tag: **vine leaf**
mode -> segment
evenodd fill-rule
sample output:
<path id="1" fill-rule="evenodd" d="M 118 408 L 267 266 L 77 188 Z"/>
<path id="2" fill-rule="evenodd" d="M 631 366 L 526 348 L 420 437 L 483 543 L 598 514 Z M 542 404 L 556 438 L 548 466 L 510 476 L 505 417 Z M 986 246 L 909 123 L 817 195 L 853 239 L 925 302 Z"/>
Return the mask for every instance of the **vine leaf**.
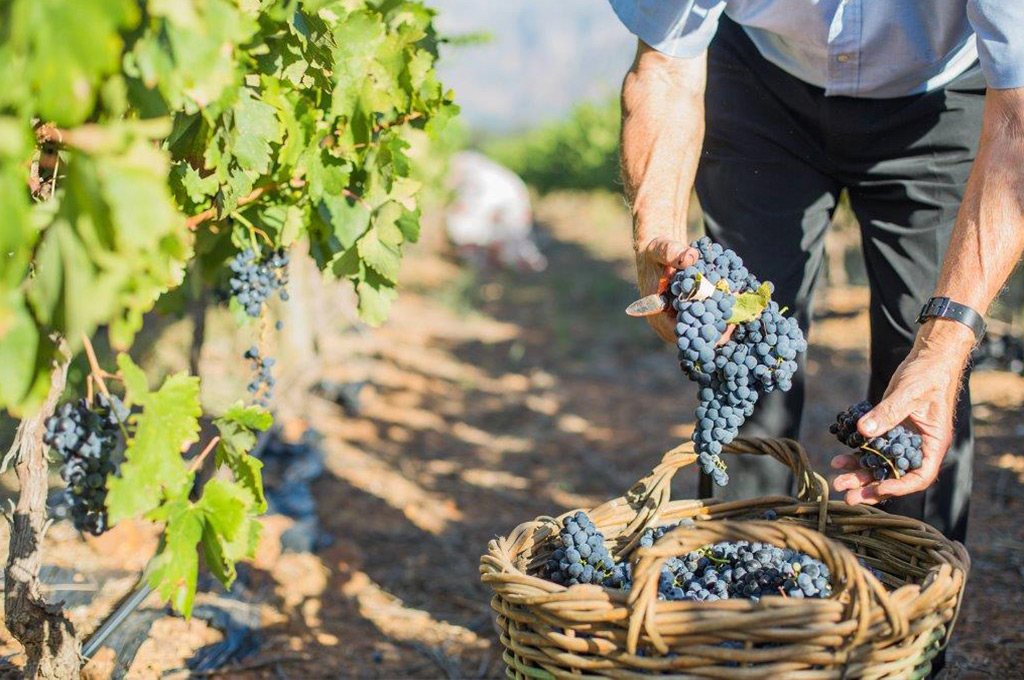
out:
<path id="1" fill-rule="evenodd" d="M 387 235 L 376 224 L 358 241 L 357 246 L 359 254 L 366 264 L 383 278 L 392 283 L 396 283 L 401 261 L 401 254 L 397 245 L 387 241 Z"/>
<path id="2" fill-rule="evenodd" d="M 253 499 L 255 511 L 261 513 L 267 509 L 261 474 L 263 462 L 249 453 L 258 441 L 254 431 L 263 431 L 271 426 L 273 419 L 269 412 L 259 407 L 245 407 L 240 403 L 231 407 L 221 416 L 213 421 L 221 436 L 216 453 L 216 465 L 227 465 L 232 472 L 237 483 L 249 491 Z"/>
<path id="3" fill-rule="evenodd" d="M 250 88 L 241 88 L 239 99 L 234 108 L 234 127 L 228 139 L 228 147 L 242 169 L 264 175 L 271 169 L 272 145 L 282 142 L 283 133 L 277 117 L 277 109 L 257 98 Z"/>
<path id="4" fill-rule="evenodd" d="M 222 479 L 213 479 L 205 485 L 201 499 L 194 506 L 203 512 L 204 524 L 202 538 L 203 555 L 213 574 L 226 588 L 230 587 L 236 576 L 235 564 L 238 560 L 254 556 L 263 526 L 256 520 L 253 496 L 245 488 Z"/>
<path id="5" fill-rule="evenodd" d="M 747 323 L 758 318 L 767 307 L 771 299 L 771 291 L 768 283 L 763 283 L 756 291 L 740 293 L 736 297 L 736 302 L 731 316 L 727 323 L 734 324 Z"/>
<path id="6" fill-rule="evenodd" d="M 187 617 L 191 614 L 198 573 L 198 552 L 196 547 L 202 538 L 205 524 L 202 510 L 186 500 L 178 500 L 165 505 L 150 515 L 151 519 L 165 521 L 165 530 L 156 556 L 150 561 L 147 570 L 149 584 L 165 601 L 169 601 L 174 609 Z"/>
<path id="7" fill-rule="evenodd" d="M 130 421 L 136 430 L 128 443 L 119 475 L 108 480 L 107 506 L 111 524 L 149 512 L 160 505 L 164 498 L 179 498 L 187 495 L 193 480 L 181 455 L 182 448 L 195 441 L 199 431 L 198 417 L 201 413 L 198 378 L 180 374 L 169 376 L 157 392 L 145 391 L 145 381 L 139 369 L 125 353 L 118 356 L 118 365 L 126 379 L 127 399 L 144 408 L 141 414 L 133 415 Z"/>
<path id="8" fill-rule="evenodd" d="M 39 117 L 65 127 L 83 122 L 93 110 L 99 84 L 102 78 L 119 68 L 123 46 L 120 34 L 137 25 L 140 13 L 136 3 L 129 0 L 55 0 L 46 4 L 29 0 L 20 0 L 4 4 L 5 40 L 14 49 L 5 52 L 3 60 L 22 69 L 17 73 L 2 73 L 4 82 L 11 83 L 13 77 L 29 86 L 25 90 L 32 93 Z"/>
<path id="9" fill-rule="evenodd" d="M 246 407 L 238 403 L 213 422 L 222 436 L 215 457 L 217 465 L 228 465 L 236 480 L 216 478 L 205 483 L 201 497 L 195 502 L 188 501 L 191 480 L 175 494 L 168 493 L 166 500 L 149 511 L 146 518 L 165 523 L 164 536 L 157 554 L 149 565 L 149 583 L 179 612 L 187 617 L 191 613 L 200 550 L 211 573 L 226 587 L 230 587 L 236 576 L 236 561 L 253 557 L 263 528 L 256 516 L 267 509 L 260 473 L 262 463 L 248 453 L 258 440 L 254 431 L 267 429 L 273 422 L 270 413 L 260 407 Z M 127 362 L 121 371 L 127 382 L 133 369 Z"/>
<path id="10" fill-rule="evenodd" d="M 322 223 L 321 236 L 327 243 L 329 252 L 337 252 L 350 248 L 363 233 L 369 228 L 371 216 L 369 209 L 359 201 L 353 201 L 341 196 L 330 198 L 326 197 L 320 203 L 317 213 Z"/>
<path id="11" fill-rule="evenodd" d="M 377 275 L 371 270 L 367 270 L 365 279 L 357 284 L 357 291 L 359 298 L 359 312 L 362 319 L 367 323 L 373 326 L 380 325 L 386 319 L 392 302 L 397 296 L 397 292 L 391 284 Z"/>

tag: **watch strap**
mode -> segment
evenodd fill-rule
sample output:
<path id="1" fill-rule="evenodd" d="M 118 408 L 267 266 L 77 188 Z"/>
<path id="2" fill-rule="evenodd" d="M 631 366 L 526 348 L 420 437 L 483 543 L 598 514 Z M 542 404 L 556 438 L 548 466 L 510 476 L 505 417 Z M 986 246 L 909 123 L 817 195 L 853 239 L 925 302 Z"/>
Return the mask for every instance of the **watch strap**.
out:
<path id="1" fill-rule="evenodd" d="M 917 321 L 919 325 L 932 318 L 940 318 L 952 320 L 968 326 L 974 333 L 976 342 L 980 342 L 985 335 L 986 325 L 982 315 L 970 307 L 953 301 L 947 297 L 932 297 L 926 302 L 919 315 Z"/>

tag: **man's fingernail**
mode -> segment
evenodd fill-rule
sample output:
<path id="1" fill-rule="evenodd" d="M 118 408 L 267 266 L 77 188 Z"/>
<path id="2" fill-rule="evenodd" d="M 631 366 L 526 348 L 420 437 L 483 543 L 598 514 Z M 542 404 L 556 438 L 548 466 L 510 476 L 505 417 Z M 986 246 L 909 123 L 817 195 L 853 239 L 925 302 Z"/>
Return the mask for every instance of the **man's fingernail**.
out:
<path id="1" fill-rule="evenodd" d="M 863 422 L 863 426 L 864 430 L 870 433 L 876 432 L 877 424 L 873 419 L 868 419 Z"/>

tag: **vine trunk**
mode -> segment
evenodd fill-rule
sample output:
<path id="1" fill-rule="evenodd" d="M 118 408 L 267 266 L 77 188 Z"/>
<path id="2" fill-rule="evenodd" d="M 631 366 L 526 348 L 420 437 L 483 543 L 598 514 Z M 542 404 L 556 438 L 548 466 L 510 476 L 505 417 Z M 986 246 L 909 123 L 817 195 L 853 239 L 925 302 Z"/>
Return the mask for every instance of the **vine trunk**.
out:
<path id="1" fill-rule="evenodd" d="M 23 645 L 27 659 L 24 677 L 34 680 L 68 680 L 79 677 L 80 669 L 79 643 L 72 622 L 64 615 L 60 604 L 47 604 L 42 595 L 39 573 L 42 562 L 42 544 L 47 525 L 48 463 L 42 440 L 45 419 L 53 413 L 65 386 L 68 363 L 67 358 L 62 358 L 53 372 L 49 392 L 45 402 L 35 414 L 21 420 L 11 450 L 20 487 L 19 499 L 12 518 L 8 561 L 6 566 L 5 603 L 5 623 L 12 635 Z"/>

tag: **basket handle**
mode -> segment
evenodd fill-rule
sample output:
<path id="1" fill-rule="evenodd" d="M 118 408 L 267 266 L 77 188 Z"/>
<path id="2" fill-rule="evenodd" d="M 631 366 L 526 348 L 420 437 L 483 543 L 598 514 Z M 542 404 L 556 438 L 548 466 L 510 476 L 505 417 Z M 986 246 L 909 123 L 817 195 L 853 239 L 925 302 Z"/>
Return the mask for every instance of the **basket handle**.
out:
<path id="1" fill-rule="evenodd" d="M 738 454 L 765 455 L 771 456 L 792 470 L 798 482 L 798 498 L 803 501 L 819 504 L 818 523 L 819 530 L 824 531 L 827 520 L 829 489 L 827 481 L 813 470 L 805 450 L 799 443 L 791 439 L 739 438 L 724 447 L 723 453 Z M 627 532 L 631 535 L 637 529 L 651 525 L 652 518 L 657 517 L 671 500 L 671 482 L 678 470 L 696 462 L 697 458 L 692 442 L 686 442 L 665 453 L 660 463 L 650 472 L 631 486 L 625 497 L 636 510 L 637 514 L 627 527 Z"/>
<path id="2" fill-rule="evenodd" d="M 658 587 L 662 567 L 669 558 L 680 556 L 704 546 L 723 541 L 742 541 L 767 543 L 800 551 L 822 561 L 830 571 L 830 582 L 837 585 L 832 597 L 844 605 L 844 618 L 856 620 L 857 628 L 842 649 L 848 649 L 862 641 L 868 633 L 871 624 L 873 604 L 877 603 L 885 613 L 892 637 L 902 637 L 909 628 L 909 622 L 904 612 L 896 606 L 889 594 L 876 578 L 861 567 L 850 550 L 820 533 L 791 523 L 760 521 L 705 521 L 690 527 L 680 527 L 666 534 L 651 547 L 639 549 L 633 571 L 633 585 L 627 601 L 630 609 L 627 638 L 627 650 L 635 655 L 641 633 L 645 632 L 651 643 L 662 654 L 668 653 L 669 648 L 659 630 L 657 613 Z M 816 600 L 798 600 L 808 605 Z"/>

